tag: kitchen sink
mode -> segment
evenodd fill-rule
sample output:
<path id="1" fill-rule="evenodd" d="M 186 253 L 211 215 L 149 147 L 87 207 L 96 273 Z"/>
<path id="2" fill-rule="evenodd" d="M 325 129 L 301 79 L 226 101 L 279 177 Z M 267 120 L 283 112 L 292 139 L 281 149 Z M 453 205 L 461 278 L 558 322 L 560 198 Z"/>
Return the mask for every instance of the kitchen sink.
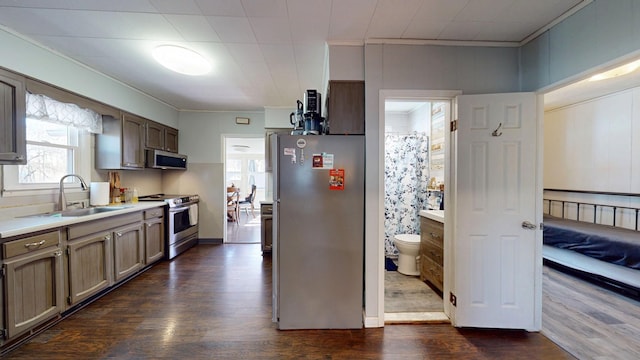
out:
<path id="1" fill-rule="evenodd" d="M 73 209 L 69 209 L 62 211 L 56 211 L 38 214 L 25 216 L 23 217 L 78 217 L 108 212 L 129 208 L 132 206 L 102 206 L 100 207 L 94 207 Z"/>

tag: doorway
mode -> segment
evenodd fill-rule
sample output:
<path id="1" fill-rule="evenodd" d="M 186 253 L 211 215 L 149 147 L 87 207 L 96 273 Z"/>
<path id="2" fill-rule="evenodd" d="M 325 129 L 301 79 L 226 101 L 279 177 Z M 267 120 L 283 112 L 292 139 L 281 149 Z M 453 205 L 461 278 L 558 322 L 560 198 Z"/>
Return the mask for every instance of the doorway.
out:
<path id="1" fill-rule="evenodd" d="M 445 139 L 448 135 L 444 125 L 449 123 L 452 99 L 436 92 L 412 91 L 385 91 L 381 96 L 380 128 L 384 130 L 383 164 L 384 174 L 383 178 L 384 204 L 380 210 L 383 215 L 385 232 L 381 234 L 380 246 L 384 249 L 383 304 L 385 324 L 426 322 L 435 323 L 449 322 L 449 317 L 445 314 L 442 287 L 425 276 L 425 270 L 420 275 L 421 261 L 416 261 L 417 274 L 398 271 L 398 250 L 394 243 L 395 234 L 420 234 L 421 210 L 438 209 L 444 193 L 438 185 L 445 183 Z"/>
<path id="2" fill-rule="evenodd" d="M 225 211 L 224 243 L 240 243 L 253 244 L 260 243 L 260 202 L 265 199 L 266 184 L 265 161 L 265 144 L 263 136 L 224 135 L 225 190 Z M 235 190 L 229 193 L 230 188 Z"/>

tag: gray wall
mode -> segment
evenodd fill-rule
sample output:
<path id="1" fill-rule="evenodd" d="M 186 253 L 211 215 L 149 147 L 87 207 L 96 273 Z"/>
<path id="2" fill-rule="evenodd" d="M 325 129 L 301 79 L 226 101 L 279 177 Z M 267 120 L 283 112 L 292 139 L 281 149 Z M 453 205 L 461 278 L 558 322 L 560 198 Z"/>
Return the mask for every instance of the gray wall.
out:
<path id="1" fill-rule="evenodd" d="M 596 0 L 585 8 L 558 24 L 534 40 L 521 48 L 521 79 L 523 91 L 535 91 L 580 75 L 593 68 L 620 58 L 632 55 L 636 55 L 640 48 L 640 1 L 626 0 Z"/>
<path id="2" fill-rule="evenodd" d="M 393 45 L 370 44 L 365 46 L 365 59 L 366 152 L 366 208 L 370 209 L 365 215 L 365 316 L 369 318 L 383 317 L 378 312 L 378 295 L 379 259 L 384 249 L 379 245 L 379 223 L 384 219 L 379 219 L 376 209 L 384 194 L 379 179 L 383 159 L 379 157 L 380 146 L 380 127 L 379 98 L 380 90 L 461 90 L 464 94 L 514 92 L 519 90 L 518 73 L 518 48 L 509 48 Z"/>

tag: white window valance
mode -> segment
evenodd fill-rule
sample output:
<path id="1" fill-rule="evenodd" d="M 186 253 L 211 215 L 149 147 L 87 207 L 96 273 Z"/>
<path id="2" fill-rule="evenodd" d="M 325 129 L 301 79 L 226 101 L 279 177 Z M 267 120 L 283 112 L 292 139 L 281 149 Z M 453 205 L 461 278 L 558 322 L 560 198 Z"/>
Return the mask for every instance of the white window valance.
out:
<path id="1" fill-rule="evenodd" d="M 26 115 L 31 118 L 74 127 L 87 130 L 92 133 L 98 134 L 102 133 L 102 116 L 98 113 L 90 109 L 82 108 L 77 105 L 70 103 L 63 103 L 50 98 L 44 95 L 27 93 Z"/>

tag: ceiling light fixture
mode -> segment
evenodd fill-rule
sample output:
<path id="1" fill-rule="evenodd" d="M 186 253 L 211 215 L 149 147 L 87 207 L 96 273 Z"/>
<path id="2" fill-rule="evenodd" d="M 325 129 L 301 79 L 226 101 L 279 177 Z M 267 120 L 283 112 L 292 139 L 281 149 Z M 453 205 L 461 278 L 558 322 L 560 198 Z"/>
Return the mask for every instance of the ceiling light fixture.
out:
<path id="1" fill-rule="evenodd" d="M 595 75 L 589 78 L 589 81 L 598 81 L 612 78 L 617 77 L 628 74 L 634 71 L 640 67 L 640 60 L 636 60 L 636 61 L 626 64 L 604 72 Z"/>
<path id="2" fill-rule="evenodd" d="M 231 147 L 237 151 L 242 152 L 247 152 L 250 148 L 249 146 L 245 145 L 232 145 Z"/>
<path id="3" fill-rule="evenodd" d="M 171 70 L 182 74 L 191 75 L 202 75 L 210 72 L 212 67 L 209 61 L 195 51 L 180 46 L 170 45 L 163 45 L 156 47 L 153 51 L 153 57 L 162 65 Z"/>

